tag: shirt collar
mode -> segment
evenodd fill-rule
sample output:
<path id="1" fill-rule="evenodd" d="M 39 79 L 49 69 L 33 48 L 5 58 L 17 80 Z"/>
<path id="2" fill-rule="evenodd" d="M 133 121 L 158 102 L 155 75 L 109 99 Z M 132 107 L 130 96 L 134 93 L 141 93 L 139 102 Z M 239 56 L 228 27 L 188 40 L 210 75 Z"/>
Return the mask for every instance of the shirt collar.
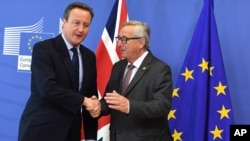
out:
<path id="1" fill-rule="evenodd" d="M 64 33 L 61 34 L 64 41 L 66 45 L 68 50 L 72 50 L 70 49 L 73 48 L 73 46 L 68 42 L 63 34 Z M 78 51 L 79 53 L 79 45 L 76 47 Z"/>
<path id="2" fill-rule="evenodd" d="M 146 51 L 138 58 L 138 59 L 134 61 L 133 65 L 137 68 L 139 68 L 147 54 L 150 52 Z M 129 66 L 131 63 L 128 63 Z"/>

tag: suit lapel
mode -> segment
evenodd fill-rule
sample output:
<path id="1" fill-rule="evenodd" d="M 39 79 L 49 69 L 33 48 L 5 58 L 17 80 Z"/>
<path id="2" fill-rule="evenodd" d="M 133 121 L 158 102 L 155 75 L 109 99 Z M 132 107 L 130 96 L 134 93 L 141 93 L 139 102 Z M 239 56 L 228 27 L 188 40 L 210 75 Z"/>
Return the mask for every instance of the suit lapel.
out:
<path id="1" fill-rule="evenodd" d="M 83 69 L 82 72 L 83 70 L 83 75 L 81 79 L 82 79 L 82 83 L 81 90 L 83 89 L 83 85 L 85 80 L 89 80 L 86 78 L 90 75 L 88 75 L 89 71 L 92 71 L 86 68 L 89 68 L 89 64 L 88 61 L 85 61 L 89 59 L 88 58 L 87 53 L 85 53 L 83 44 L 82 46 L 81 44 L 79 48 L 80 49 L 82 64 Z"/>
<path id="2" fill-rule="evenodd" d="M 127 88 L 124 94 L 126 96 L 133 88 L 134 87 L 135 87 L 137 83 L 139 83 L 140 80 L 146 73 L 150 68 L 150 66 L 149 65 L 152 59 L 152 55 L 149 51 L 149 53 L 145 58 L 141 65 L 138 69 L 135 75 L 130 83 Z"/>
<path id="3" fill-rule="evenodd" d="M 74 89 L 78 90 L 76 89 L 78 89 L 77 86 L 76 84 L 75 86 L 76 79 L 75 81 L 73 66 L 68 50 L 66 45 L 61 35 L 60 35 L 56 37 L 54 41 L 56 49 L 58 50 L 59 54 L 59 55 L 65 66 L 65 67 L 69 74 L 72 82 L 74 85 Z"/>

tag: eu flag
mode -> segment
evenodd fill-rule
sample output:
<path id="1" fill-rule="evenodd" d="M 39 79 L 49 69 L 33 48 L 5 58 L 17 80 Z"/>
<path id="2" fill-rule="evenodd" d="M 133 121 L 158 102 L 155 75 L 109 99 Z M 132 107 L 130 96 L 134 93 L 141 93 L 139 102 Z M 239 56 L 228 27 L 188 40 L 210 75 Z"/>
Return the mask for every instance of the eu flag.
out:
<path id="1" fill-rule="evenodd" d="M 52 38 L 54 35 L 51 33 L 42 33 L 26 32 L 21 32 L 20 35 L 20 49 L 19 54 L 22 55 L 29 55 L 31 56 L 33 48 L 33 45 L 38 42 L 41 41 L 45 40 L 46 39 Z"/>
<path id="2" fill-rule="evenodd" d="M 213 0 L 205 0 L 201 13 L 199 18 L 187 53 L 176 84 L 173 94 L 173 99 L 172 108 L 168 116 L 171 131 L 174 141 L 229 141 L 230 124 L 233 124 L 233 114 L 229 91 L 225 73 L 223 61 L 220 47 L 216 24 L 214 13 Z"/>

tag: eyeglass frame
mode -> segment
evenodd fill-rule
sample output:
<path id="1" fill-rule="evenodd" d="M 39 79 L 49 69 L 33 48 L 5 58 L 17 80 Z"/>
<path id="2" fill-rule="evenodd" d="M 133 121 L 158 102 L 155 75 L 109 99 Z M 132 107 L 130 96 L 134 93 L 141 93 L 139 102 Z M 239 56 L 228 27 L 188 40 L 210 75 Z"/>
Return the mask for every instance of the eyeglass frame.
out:
<path id="1" fill-rule="evenodd" d="M 126 44 L 127 42 L 127 41 L 131 40 L 140 39 L 143 37 L 120 37 L 119 36 L 115 37 L 115 38 L 118 43 L 119 39 L 122 43 L 122 44 Z"/>

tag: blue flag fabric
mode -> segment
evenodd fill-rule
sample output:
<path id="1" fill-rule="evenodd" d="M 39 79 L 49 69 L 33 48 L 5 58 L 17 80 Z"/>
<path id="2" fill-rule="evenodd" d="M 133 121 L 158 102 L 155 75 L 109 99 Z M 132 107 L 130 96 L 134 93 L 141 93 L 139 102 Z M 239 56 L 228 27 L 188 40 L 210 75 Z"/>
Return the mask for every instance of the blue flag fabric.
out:
<path id="1" fill-rule="evenodd" d="M 225 73 L 219 41 L 216 24 L 214 13 L 213 0 L 205 0 L 204 5 L 199 18 L 184 62 L 177 80 L 176 86 L 173 92 L 173 101 L 171 110 L 168 116 L 168 120 L 170 125 L 172 135 L 175 141 L 229 141 L 230 133 L 230 124 L 233 124 L 233 114 L 229 91 Z"/>
<path id="2" fill-rule="evenodd" d="M 20 32 L 20 49 L 19 54 L 22 55 L 29 55 L 31 56 L 33 48 L 33 45 L 38 42 L 41 41 L 51 38 L 55 35 L 51 33 L 42 33 L 26 32 Z"/>

